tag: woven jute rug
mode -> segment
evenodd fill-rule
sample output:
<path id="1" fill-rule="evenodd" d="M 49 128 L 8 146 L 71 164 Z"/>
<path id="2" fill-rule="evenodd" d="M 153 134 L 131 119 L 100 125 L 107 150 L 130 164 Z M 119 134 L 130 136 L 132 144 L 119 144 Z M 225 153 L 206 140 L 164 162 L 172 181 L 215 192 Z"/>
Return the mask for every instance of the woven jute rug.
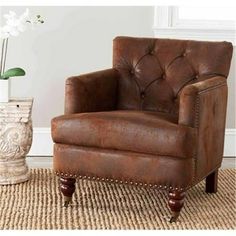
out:
<path id="1" fill-rule="evenodd" d="M 76 185 L 77 189 L 73 199 L 73 204 L 67 208 L 62 207 L 63 203 L 62 197 L 60 193 L 57 178 L 50 169 L 31 169 L 31 180 L 22 184 L 7 186 L 0 186 L 0 229 L 236 229 L 236 201 L 235 179 L 236 171 L 233 169 L 221 170 L 219 173 L 219 185 L 217 194 L 206 194 L 204 191 L 204 181 L 188 191 L 184 207 L 177 223 L 169 223 L 164 216 L 170 215 L 167 205 L 166 193 L 162 191 L 131 186 L 82 180 L 78 180 Z"/>

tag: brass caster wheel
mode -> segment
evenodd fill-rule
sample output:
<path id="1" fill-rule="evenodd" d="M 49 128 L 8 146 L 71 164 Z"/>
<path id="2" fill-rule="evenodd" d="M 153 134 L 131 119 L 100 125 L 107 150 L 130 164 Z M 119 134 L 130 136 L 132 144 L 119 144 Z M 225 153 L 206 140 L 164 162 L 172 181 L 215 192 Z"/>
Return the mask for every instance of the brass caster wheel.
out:
<path id="1" fill-rule="evenodd" d="M 65 201 L 64 202 L 64 207 L 66 207 L 67 208 L 72 201 L 72 198 L 70 197 L 64 197 Z"/>
<path id="2" fill-rule="evenodd" d="M 170 223 L 176 222 L 178 218 L 180 213 L 178 212 L 172 212 L 172 215 L 170 219 L 169 220 Z"/>

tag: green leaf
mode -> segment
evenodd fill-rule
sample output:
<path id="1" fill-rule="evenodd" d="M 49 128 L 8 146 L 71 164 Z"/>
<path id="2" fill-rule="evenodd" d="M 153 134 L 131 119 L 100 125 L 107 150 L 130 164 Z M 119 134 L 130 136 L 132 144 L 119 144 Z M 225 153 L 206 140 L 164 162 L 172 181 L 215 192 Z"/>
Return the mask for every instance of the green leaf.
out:
<path id="1" fill-rule="evenodd" d="M 8 70 L 1 75 L 1 79 L 9 79 L 11 77 L 19 76 L 23 76 L 25 75 L 25 71 L 21 68 L 12 68 Z"/>

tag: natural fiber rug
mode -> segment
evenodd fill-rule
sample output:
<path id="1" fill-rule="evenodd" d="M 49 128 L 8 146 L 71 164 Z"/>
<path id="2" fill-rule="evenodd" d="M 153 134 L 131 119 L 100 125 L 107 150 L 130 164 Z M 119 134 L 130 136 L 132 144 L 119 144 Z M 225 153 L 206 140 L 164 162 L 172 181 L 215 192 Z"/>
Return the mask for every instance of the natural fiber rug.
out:
<path id="1" fill-rule="evenodd" d="M 7 186 L 0 186 L 0 229 L 236 229 L 235 180 L 236 171 L 233 169 L 221 170 L 219 174 L 219 186 L 217 194 L 206 194 L 204 191 L 204 181 L 189 191 L 186 198 L 185 205 L 179 218 L 179 222 L 170 224 L 163 216 L 169 216 L 169 211 L 166 205 L 166 193 L 157 190 L 123 185 L 111 184 L 81 180 L 76 183 L 77 190 L 75 194 L 72 206 L 67 208 L 62 207 L 63 202 L 58 187 L 58 181 L 50 169 L 32 169 L 31 174 L 31 180 L 22 184 Z"/>

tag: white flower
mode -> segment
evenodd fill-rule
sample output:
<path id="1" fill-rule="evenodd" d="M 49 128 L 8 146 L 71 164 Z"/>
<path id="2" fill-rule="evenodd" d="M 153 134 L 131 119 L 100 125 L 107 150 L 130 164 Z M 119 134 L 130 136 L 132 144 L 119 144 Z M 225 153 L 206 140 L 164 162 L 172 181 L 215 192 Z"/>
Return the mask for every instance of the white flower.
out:
<path id="1" fill-rule="evenodd" d="M 17 29 L 16 28 L 16 27 L 9 25 L 4 25 L 6 26 L 2 27 L 4 33 L 5 32 L 7 34 L 14 36 L 18 36 L 19 33 Z"/>
<path id="2" fill-rule="evenodd" d="M 0 39 L 5 39 L 9 37 L 9 33 L 5 31 L 4 27 L 1 27 L 0 30 Z"/>
<path id="3" fill-rule="evenodd" d="M 15 18 L 16 14 L 15 12 L 11 11 L 10 10 L 8 14 L 4 14 L 4 18 L 8 19 L 7 20 Z"/>
<path id="4" fill-rule="evenodd" d="M 4 15 L 4 17 L 6 20 L 6 25 L 1 28 L 1 31 L 0 38 L 7 38 L 10 36 L 18 36 L 20 32 L 24 32 L 27 28 L 26 23 L 27 25 L 27 20 L 29 20 L 29 9 L 26 9 L 26 10 L 21 16 L 17 17 L 16 13 L 12 11 L 9 11 L 9 13 Z"/>
<path id="5" fill-rule="evenodd" d="M 0 27 L 0 38 L 7 38 L 10 36 L 18 36 L 20 32 L 24 32 L 30 24 L 33 29 L 33 26 L 39 23 L 43 23 L 44 22 L 39 15 L 36 20 L 34 20 L 30 18 L 29 9 L 27 8 L 23 14 L 18 17 L 14 11 L 9 11 L 9 13 L 4 15 L 4 17 L 6 20 L 6 25 L 2 27 Z"/>
<path id="6" fill-rule="evenodd" d="M 25 21 L 29 20 L 30 19 L 29 16 L 29 10 L 27 7 L 25 11 L 20 17 L 20 19 L 21 19 Z"/>
<path id="7" fill-rule="evenodd" d="M 27 24 L 31 21 L 30 18 L 29 10 L 28 7 L 25 11 L 19 18 L 18 30 L 21 32 L 25 31 L 27 28 Z"/>

